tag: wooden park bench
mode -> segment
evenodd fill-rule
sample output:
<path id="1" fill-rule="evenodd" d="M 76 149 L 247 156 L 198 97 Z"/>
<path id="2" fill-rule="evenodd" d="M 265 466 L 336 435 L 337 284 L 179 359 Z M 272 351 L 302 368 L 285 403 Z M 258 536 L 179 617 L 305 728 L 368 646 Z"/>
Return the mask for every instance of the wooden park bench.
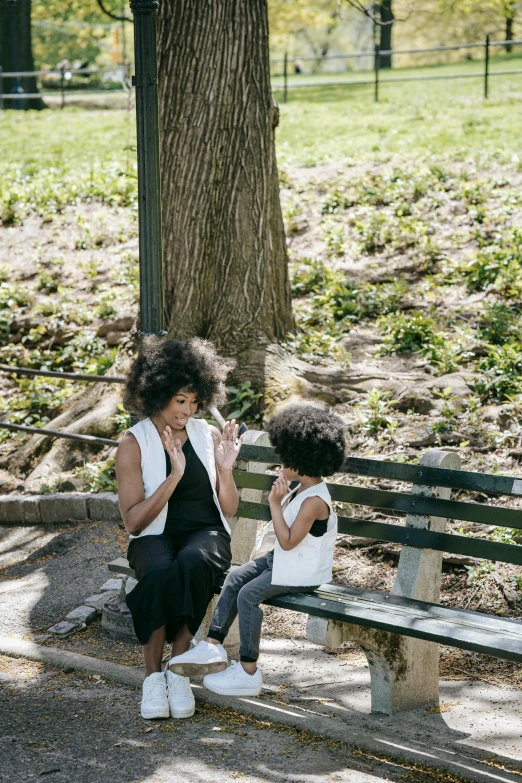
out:
<path id="1" fill-rule="evenodd" d="M 522 479 L 460 470 L 461 462 L 458 453 L 432 449 L 421 457 L 419 466 L 352 457 L 346 459 L 341 472 L 349 475 L 408 483 L 410 490 L 391 491 L 348 484 L 328 484 L 333 500 L 339 503 L 390 511 L 397 521 L 376 521 L 339 514 L 339 533 L 402 544 L 394 585 L 390 593 L 326 584 L 313 593 L 284 595 L 265 601 L 270 605 L 308 614 L 307 636 L 310 641 L 335 649 L 348 640 L 360 645 L 367 656 L 371 677 L 372 712 L 391 714 L 404 709 L 439 704 L 439 643 L 513 661 L 522 661 L 522 621 L 439 604 L 443 553 L 454 553 L 482 559 L 522 565 L 522 546 L 489 540 L 485 528 L 482 538 L 446 533 L 446 520 L 459 520 L 493 526 L 522 529 L 522 511 L 479 503 L 450 500 L 451 490 L 474 492 L 496 496 L 522 496 Z M 255 541 L 257 521 L 271 519 L 267 496 L 275 476 L 267 474 L 267 465 L 278 465 L 277 455 L 268 447 L 267 433 L 249 431 L 245 437 L 235 475 L 241 498 L 237 518 L 231 521 L 233 563 L 246 563 Z M 134 575 L 126 561 L 120 558 L 109 565 L 110 571 Z M 215 585 L 218 593 L 222 583 Z"/>

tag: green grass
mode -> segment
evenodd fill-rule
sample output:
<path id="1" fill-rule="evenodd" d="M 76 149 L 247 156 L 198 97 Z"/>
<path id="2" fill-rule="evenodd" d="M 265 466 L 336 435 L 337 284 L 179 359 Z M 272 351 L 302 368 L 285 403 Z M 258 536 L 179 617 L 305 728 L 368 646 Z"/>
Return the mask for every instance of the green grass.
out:
<path id="1" fill-rule="evenodd" d="M 459 64 L 400 70 L 381 75 L 383 80 L 394 76 L 465 74 L 477 73 L 477 78 L 458 80 L 380 84 L 380 102 L 374 102 L 373 86 L 338 85 L 296 88 L 289 91 L 288 104 L 282 103 L 282 92 L 276 91 L 275 96 L 280 104 L 281 120 L 277 133 L 278 159 L 283 163 L 311 166 L 343 159 L 355 162 L 360 159 L 385 160 L 394 155 L 404 157 L 438 155 L 460 160 L 472 157 L 483 161 L 491 158 L 505 161 L 520 153 L 519 132 L 522 116 L 522 102 L 520 98 L 522 74 L 491 77 L 489 100 L 483 99 L 483 83 L 480 78 L 483 63 L 472 62 Z M 522 69 L 522 58 L 498 58 L 492 62 L 492 70 Z M 326 75 L 316 77 L 318 84 Z M 345 73 L 336 78 L 348 78 Z"/>

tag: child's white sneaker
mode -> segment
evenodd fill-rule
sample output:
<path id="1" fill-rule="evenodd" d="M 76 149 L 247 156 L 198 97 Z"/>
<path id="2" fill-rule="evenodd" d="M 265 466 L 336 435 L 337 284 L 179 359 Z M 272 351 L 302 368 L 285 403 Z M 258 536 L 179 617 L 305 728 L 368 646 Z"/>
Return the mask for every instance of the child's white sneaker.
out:
<path id="1" fill-rule="evenodd" d="M 228 662 L 228 657 L 226 652 L 221 644 L 213 644 L 202 640 L 190 650 L 180 655 L 174 657 L 170 660 L 168 668 L 175 674 L 186 676 L 195 676 L 208 674 L 216 672 L 220 672 L 227 668 Z"/>
<path id="2" fill-rule="evenodd" d="M 145 679 L 143 683 L 143 692 L 141 704 L 141 714 L 142 718 L 146 719 L 169 718 L 169 705 L 167 693 L 167 684 L 163 672 L 154 672 Z"/>
<path id="3" fill-rule="evenodd" d="M 231 665 L 224 671 L 205 676 L 203 683 L 206 688 L 218 694 L 236 696 L 257 696 L 261 693 L 262 687 L 262 674 L 259 667 L 253 675 L 248 674 L 243 668 L 240 662 L 233 661 Z"/>
<path id="4" fill-rule="evenodd" d="M 174 718 L 187 718 L 193 716 L 195 709 L 195 700 L 190 686 L 190 682 L 188 678 L 174 674 L 167 670 L 166 675 L 166 679 L 168 698 L 168 706 L 170 710 L 170 715 Z"/>

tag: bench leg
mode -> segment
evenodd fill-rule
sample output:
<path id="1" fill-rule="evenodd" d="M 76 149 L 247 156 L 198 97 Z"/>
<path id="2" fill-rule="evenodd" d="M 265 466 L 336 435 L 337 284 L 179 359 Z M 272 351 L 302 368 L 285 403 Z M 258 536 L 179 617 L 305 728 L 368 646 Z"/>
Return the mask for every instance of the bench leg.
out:
<path id="1" fill-rule="evenodd" d="M 339 648 L 345 641 L 353 642 L 362 648 L 368 660 L 371 680 L 371 713 L 384 713 L 390 715 L 405 710 L 439 704 L 439 650 L 437 644 L 360 626 L 308 616 L 306 635 L 308 640 L 331 649 Z"/>
<path id="2" fill-rule="evenodd" d="M 439 705 L 439 648 L 437 644 L 378 630 L 348 624 L 344 624 L 344 640 L 353 642 L 362 647 L 368 661 L 371 679 L 371 713 L 383 713 L 391 715 L 404 710 Z"/>

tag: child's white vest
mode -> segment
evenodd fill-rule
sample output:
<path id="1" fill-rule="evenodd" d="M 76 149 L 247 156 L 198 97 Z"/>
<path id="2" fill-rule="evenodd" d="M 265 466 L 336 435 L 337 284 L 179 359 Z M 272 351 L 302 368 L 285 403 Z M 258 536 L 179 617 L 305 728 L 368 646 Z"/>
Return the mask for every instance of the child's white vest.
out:
<path id="1" fill-rule="evenodd" d="M 308 497 L 319 496 L 324 500 L 330 511 L 326 532 L 323 536 L 315 537 L 308 533 L 300 544 L 291 550 L 283 550 L 278 541 L 271 521 L 265 526 L 258 544 L 252 553 L 251 558 L 261 557 L 274 548 L 272 584 L 286 586 L 316 586 L 331 581 L 334 551 L 338 529 L 337 524 L 337 515 L 333 512 L 330 494 L 324 481 L 305 490 L 296 496 L 297 487 L 282 500 L 283 516 L 289 528 L 297 517 L 302 504 Z"/>
<path id="2" fill-rule="evenodd" d="M 163 443 L 157 430 L 150 418 L 146 418 L 130 428 L 129 432 L 133 434 L 139 444 L 141 452 L 141 467 L 145 494 L 145 498 L 149 498 L 166 479 L 166 459 Z M 202 419 L 189 418 L 186 425 L 187 434 L 194 450 L 206 469 L 209 477 L 215 503 L 219 511 L 224 526 L 230 535 L 231 530 L 226 519 L 221 510 L 216 490 L 217 477 L 214 453 L 214 445 L 210 428 L 206 421 Z M 156 518 L 137 536 L 131 536 L 131 538 L 162 534 L 165 527 L 168 508 L 168 502 Z"/>

